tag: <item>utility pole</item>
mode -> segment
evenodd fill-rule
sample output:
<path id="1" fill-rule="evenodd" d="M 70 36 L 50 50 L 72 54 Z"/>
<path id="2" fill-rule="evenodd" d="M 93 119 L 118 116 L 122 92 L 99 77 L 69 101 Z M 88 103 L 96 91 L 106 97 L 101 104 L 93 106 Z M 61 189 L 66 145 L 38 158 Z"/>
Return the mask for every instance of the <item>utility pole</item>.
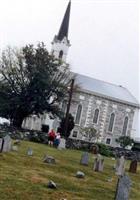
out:
<path id="1" fill-rule="evenodd" d="M 65 138 L 66 140 L 66 137 L 68 126 L 69 112 L 72 98 L 74 83 L 74 79 L 71 80 L 71 81 L 69 94 L 67 107 L 65 119 L 65 127 L 64 132 Z"/>

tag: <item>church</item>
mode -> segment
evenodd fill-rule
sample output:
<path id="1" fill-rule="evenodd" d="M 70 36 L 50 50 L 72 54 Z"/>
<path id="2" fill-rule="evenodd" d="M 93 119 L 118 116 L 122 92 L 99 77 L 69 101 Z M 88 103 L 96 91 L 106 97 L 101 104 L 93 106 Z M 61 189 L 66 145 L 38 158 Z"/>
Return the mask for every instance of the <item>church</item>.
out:
<path id="1" fill-rule="evenodd" d="M 75 139 L 84 140 L 88 141 L 88 137 L 81 135 L 81 128 L 88 127 L 94 127 L 99 135 L 100 136 L 98 141 L 111 146 L 117 146 L 116 139 L 117 138 L 124 135 L 127 135 L 135 138 L 135 125 L 138 115 L 139 107 L 140 107 L 138 102 L 127 89 L 122 86 L 117 85 L 99 80 L 80 74 L 76 74 L 75 83 L 77 83 L 81 86 L 78 92 L 73 94 L 70 108 L 70 112 L 73 116 L 75 120 L 75 126 L 71 133 L 71 138 Z M 70 41 L 68 38 L 69 27 L 71 4 L 70 0 L 66 9 L 58 34 L 54 38 L 52 42 L 52 48 L 51 53 L 57 58 L 62 59 L 65 63 L 68 54 L 68 50 L 70 46 Z M 31 129 L 40 130 L 42 124 L 48 124 L 50 128 L 56 128 L 58 125 L 57 120 L 50 120 L 48 114 L 45 114 L 39 118 L 35 116 L 29 118 L 24 121 L 23 127 Z M 66 102 L 63 102 L 62 108 L 65 113 L 66 110 Z"/>

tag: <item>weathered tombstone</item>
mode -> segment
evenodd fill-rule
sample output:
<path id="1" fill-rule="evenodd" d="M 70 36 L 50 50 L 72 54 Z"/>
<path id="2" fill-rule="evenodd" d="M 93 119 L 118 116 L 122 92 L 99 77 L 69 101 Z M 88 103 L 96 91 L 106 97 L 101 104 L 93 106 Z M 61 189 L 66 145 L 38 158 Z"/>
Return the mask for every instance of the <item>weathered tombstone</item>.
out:
<path id="1" fill-rule="evenodd" d="M 8 135 L 6 135 L 3 139 L 3 147 L 2 152 L 9 152 L 11 149 L 12 141 L 10 136 Z"/>
<path id="2" fill-rule="evenodd" d="M 124 156 L 121 156 L 121 158 L 117 158 L 116 163 L 115 171 L 116 175 L 121 176 L 123 176 L 125 171 L 125 161 Z"/>
<path id="3" fill-rule="evenodd" d="M 103 171 L 104 164 L 104 160 L 100 154 L 98 154 L 94 161 L 93 168 L 93 170 L 98 172 L 99 170 L 99 172 Z"/>
<path id="4" fill-rule="evenodd" d="M 89 156 L 88 152 L 84 152 L 81 157 L 80 164 L 84 165 L 88 165 L 89 160 Z"/>
<path id="5" fill-rule="evenodd" d="M 55 161 L 55 158 L 51 156 L 45 155 L 43 161 L 43 162 L 53 164 L 57 163 Z"/>
<path id="6" fill-rule="evenodd" d="M 100 159 L 99 166 L 99 171 L 102 172 L 104 167 L 104 159 Z"/>
<path id="7" fill-rule="evenodd" d="M 65 149 L 66 143 L 66 141 L 63 137 L 62 139 L 61 137 L 60 142 L 58 146 L 58 149 L 62 150 L 60 149 Z"/>
<path id="8" fill-rule="evenodd" d="M 78 178 L 84 178 L 85 176 L 85 174 L 81 171 L 77 171 L 76 176 Z"/>
<path id="9" fill-rule="evenodd" d="M 92 153 L 96 155 L 97 153 L 98 155 L 99 149 L 98 145 L 93 145 L 92 148 Z"/>
<path id="10" fill-rule="evenodd" d="M 56 189 L 57 188 L 55 183 L 54 182 L 50 180 L 51 181 L 49 181 L 47 186 L 49 187 L 47 188 Z"/>
<path id="11" fill-rule="evenodd" d="M 138 172 L 137 171 L 137 160 L 132 160 L 134 161 L 131 161 L 130 165 L 129 172 L 134 173 Z"/>
<path id="12" fill-rule="evenodd" d="M 27 155 L 30 156 L 34 155 L 33 154 L 33 152 L 32 148 L 29 147 L 27 151 Z"/>
<path id="13" fill-rule="evenodd" d="M 15 145 L 12 146 L 12 151 L 18 151 L 18 147 Z"/>
<path id="14" fill-rule="evenodd" d="M 118 179 L 117 187 L 116 189 L 115 200 L 128 200 L 129 198 L 129 194 L 131 185 L 131 181 L 129 177 L 126 175 L 124 175 Z"/>
<path id="15" fill-rule="evenodd" d="M 0 152 L 2 152 L 2 146 L 3 140 L 4 139 L 0 138 Z"/>

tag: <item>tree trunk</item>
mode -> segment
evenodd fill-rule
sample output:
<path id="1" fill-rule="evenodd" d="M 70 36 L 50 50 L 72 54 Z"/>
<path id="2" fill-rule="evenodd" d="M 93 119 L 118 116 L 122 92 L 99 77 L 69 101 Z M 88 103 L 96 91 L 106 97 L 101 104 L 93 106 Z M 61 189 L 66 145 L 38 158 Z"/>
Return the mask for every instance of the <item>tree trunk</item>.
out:
<path id="1" fill-rule="evenodd" d="M 20 114 L 21 115 L 17 115 L 13 120 L 13 126 L 18 127 L 16 128 L 21 128 L 22 124 L 23 121 L 25 117 L 24 117 Z"/>

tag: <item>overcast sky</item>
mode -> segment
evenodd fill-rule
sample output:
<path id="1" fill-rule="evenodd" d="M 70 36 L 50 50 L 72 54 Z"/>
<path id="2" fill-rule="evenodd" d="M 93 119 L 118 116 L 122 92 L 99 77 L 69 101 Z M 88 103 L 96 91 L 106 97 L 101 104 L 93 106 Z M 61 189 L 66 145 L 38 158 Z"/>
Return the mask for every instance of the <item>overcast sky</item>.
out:
<path id="1" fill-rule="evenodd" d="M 140 99 L 139 92 L 140 94 L 139 83 L 138 48 L 138 6 L 136 0 L 72 0 L 69 33 L 69 38 L 72 46 L 70 47 L 67 61 L 69 62 L 73 71 L 88 75 L 95 78 L 127 87 L 138 100 Z M 31 42 L 35 44 L 39 41 L 45 42 L 49 51 L 51 48 L 51 42 L 55 34 L 57 34 L 68 2 L 68 0 L 0 0 L 0 47 L 2 50 L 6 45 L 21 46 Z"/>

